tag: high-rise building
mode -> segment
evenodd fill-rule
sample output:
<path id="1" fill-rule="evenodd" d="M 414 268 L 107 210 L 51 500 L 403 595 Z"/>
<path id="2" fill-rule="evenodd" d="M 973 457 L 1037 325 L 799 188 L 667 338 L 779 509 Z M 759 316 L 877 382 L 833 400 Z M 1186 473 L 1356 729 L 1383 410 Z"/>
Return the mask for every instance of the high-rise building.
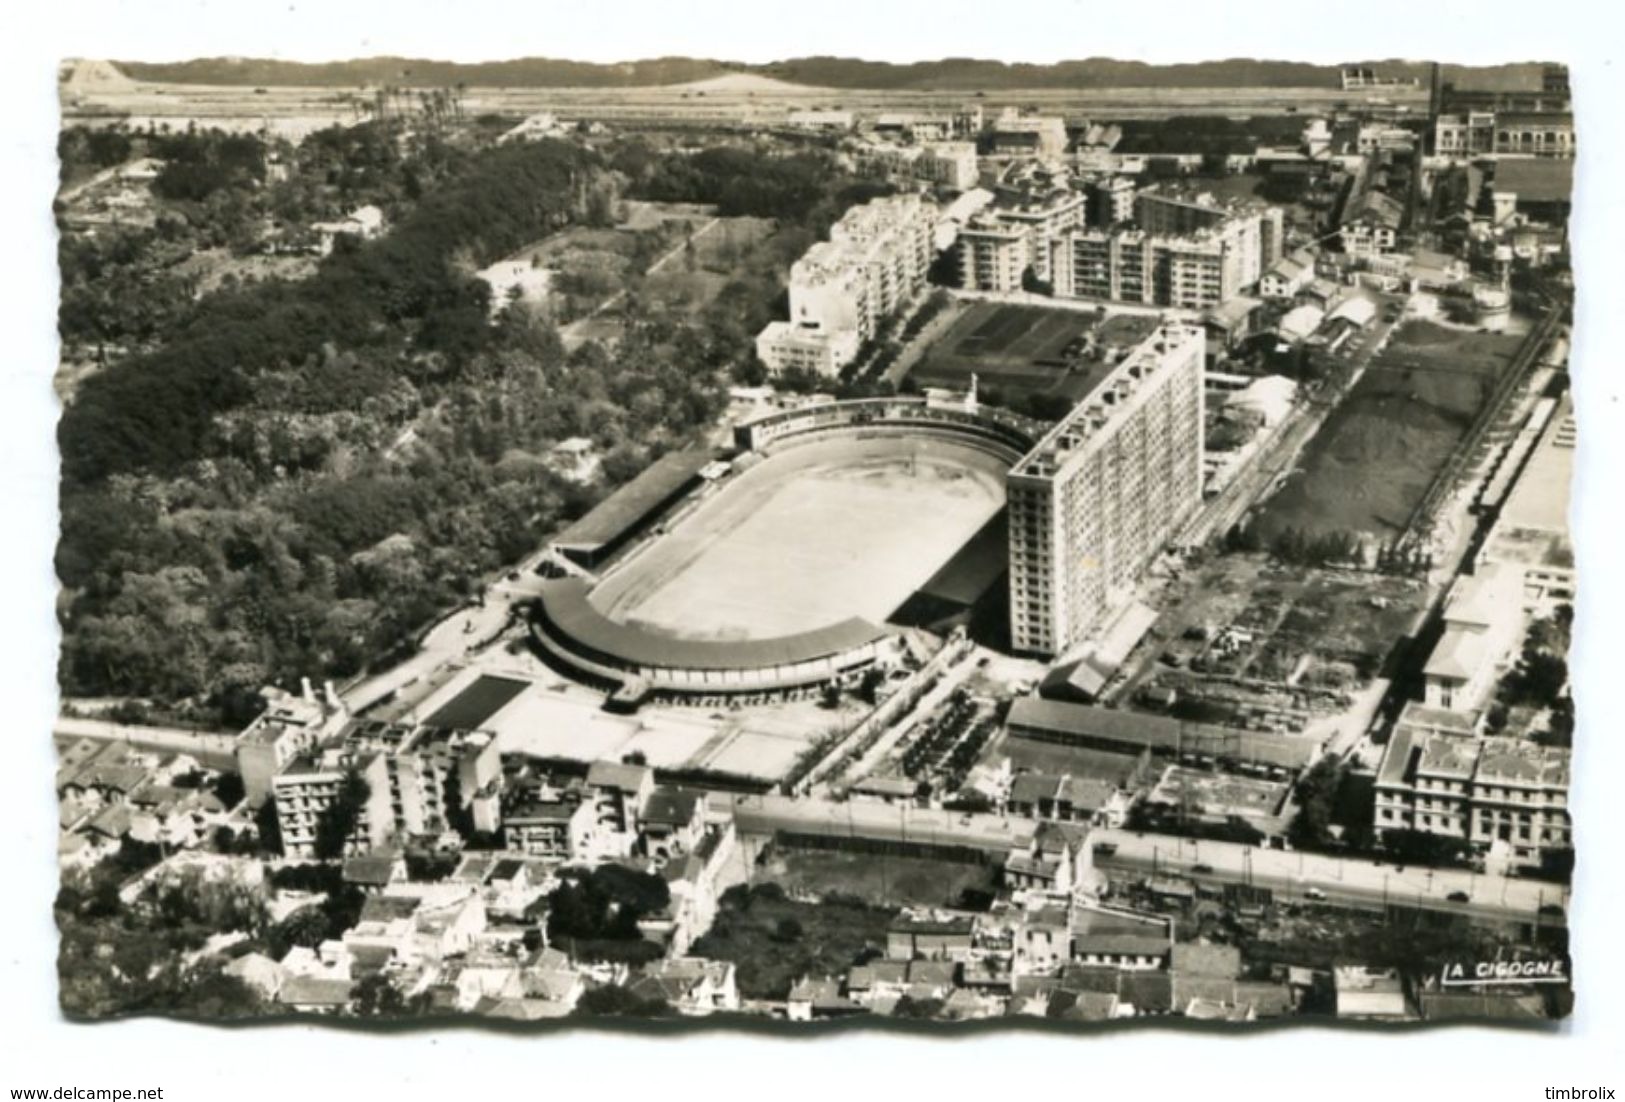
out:
<path id="1" fill-rule="evenodd" d="M 333 740 L 295 756 L 271 781 L 284 852 L 292 858 L 313 857 L 321 814 L 339 799 L 346 776 L 353 773 L 366 782 L 367 795 L 354 821 L 347 848 L 361 852 L 393 839 L 448 831 L 477 798 L 491 795 L 501 772 L 496 740 L 486 732 L 387 723 L 375 720 L 354 720 Z"/>
<path id="2" fill-rule="evenodd" d="M 923 290 L 934 247 L 935 207 L 916 195 L 887 196 L 850 209 L 830 230 L 830 241 L 814 244 L 791 268 L 789 289 L 790 321 L 770 323 L 757 338 L 758 357 L 774 372 L 802 364 L 833 374 L 853 359 L 864 342 L 874 336 L 881 321 L 892 315 Z"/>
<path id="3" fill-rule="evenodd" d="M 1009 473 L 1007 478 L 1012 646 L 1019 652 L 1050 656 L 1062 654 L 1099 631 L 1131 595 L 1141 573 L 1201 502 L 1204 402 L 1202 382 L 1204 337 L 1199 327 L 1169 322 L 1102 375 L 1094 387 Z"/>

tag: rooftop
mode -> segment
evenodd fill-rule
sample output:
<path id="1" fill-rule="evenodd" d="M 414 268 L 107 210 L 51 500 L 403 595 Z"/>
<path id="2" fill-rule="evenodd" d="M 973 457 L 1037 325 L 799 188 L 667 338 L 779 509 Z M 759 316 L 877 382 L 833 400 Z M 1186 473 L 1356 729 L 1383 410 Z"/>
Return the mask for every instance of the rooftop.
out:
<path id="1" fill-rule="evenodd" d="M 658 635 L 608 619 L 589 602 L 587 582 L 573 577 L 545 582 L 539 596 L 548 619 L 571 640 L 590 649 L 637 667 L 700 669 L 756 669 L 779 665 L 794 665 L 840 654 L 879 640 L 890 633 L 886 629 L 855 617 L 815 630 L 776 638 L 749 640 L 687 640 Z"/>
<path id="2" fill-rule="evenodd" d="M 639 520 L 689 483 L 713 457 L 707 449 L 691 449 L 669 453 L 653 463 L 551 541 L 556 545 L 583 548 L 597 548 L 613 541 Z"/>

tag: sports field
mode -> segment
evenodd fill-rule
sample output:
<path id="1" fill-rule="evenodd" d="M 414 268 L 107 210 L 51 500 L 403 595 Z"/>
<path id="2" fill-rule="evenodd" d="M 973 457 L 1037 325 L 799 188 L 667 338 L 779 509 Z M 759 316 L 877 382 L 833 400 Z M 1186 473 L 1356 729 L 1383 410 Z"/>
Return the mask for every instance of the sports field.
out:
<path id="1" fill-rule="evenodd" d="M 1284 783 L 1170 766 L 1150 796 L 1153 801 L 1174 805 L 1184 804 L 1194 814 L 1253 817 L 1269 817 L 1275 815 L 1287 797 L 1289 786 Z"/>
<path id="2" fill-rule="evenodd" d="M 772 455 L 732 480 L 604 580 L 591 594 L 592 603 L 607 616 L 655 632 L 690 639 L 766 639 L 809 631 L 856 616 L 881 623 L 1003 507 L 1005 461 L 973 447 L 947 440 L 899 434 L 804 443 Z"/>
<path id="3" fill-rule="evenodd" d="M 982 385 L 1016 396 L 1050 394 L 1076 401 L 1092 387 L 1107 367 L 1103 353 L 1106 348 L 1132 346 L 1144 338 L 1156 324 L 1153 318 L 1125 314 L 1107 317 L 1103 312 L 984 302 L 972 306 L 925 355 L 912 374 L 922 384 L 964 387 L 974 372 Z"/>

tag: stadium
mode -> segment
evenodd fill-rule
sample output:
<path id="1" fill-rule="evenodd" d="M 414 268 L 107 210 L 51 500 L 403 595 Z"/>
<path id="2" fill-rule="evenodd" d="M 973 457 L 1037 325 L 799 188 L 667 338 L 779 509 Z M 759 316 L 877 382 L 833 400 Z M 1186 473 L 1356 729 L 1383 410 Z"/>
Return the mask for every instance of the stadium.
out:
<path id="1" fill-rule="evenodd" d="M 544 582 L 532 616 L 532 639 L 552 664 L 611 693 L 610 705 L 631 708 L 650 698 L 702 704 L 743 695 L 767 698 L 806 692 L 862 670 L 898 646 L 900 611 L 922 605 L 969 607 L 1005 573 L 1005 475 L 1043 434 L 1038 422 L 957 399 L 907 397 L 827 402 L 769 415 L 737 427 L 733 456 L 722 461 L 703 451 L 667 455 L 549 543 L 549 560 L 557 576 Z"/>

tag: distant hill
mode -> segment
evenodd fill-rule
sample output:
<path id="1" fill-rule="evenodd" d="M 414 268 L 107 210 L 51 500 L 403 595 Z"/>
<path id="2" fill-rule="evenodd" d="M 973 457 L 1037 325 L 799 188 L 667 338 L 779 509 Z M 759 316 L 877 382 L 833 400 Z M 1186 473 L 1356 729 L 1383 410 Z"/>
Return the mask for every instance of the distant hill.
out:
<path id="1" fill-rule="evenodd" d="M 1233 59 L 1169 65 L 1096 58 L 1039 65 L 960 58 L 902 64 L 833 57 L 811 57 L 754 65 L 706 59 L 670 57 L 604 65 L 538 57 L 470 64 L 383 56 L 322 64 L 247 58 L 215 58 L 165 63 L 115 61 L 117 68 L 135 80 L 165 83 L 352 87 L 365 85 L 528 87 L 641 87 L 695 84 L 727 77 L 743 89 L 752 77 L 821 88 L 892 90 L 989 90 L 1146 87 L 1337 87 L 1340 66 L 1267 60 Z M 1444 66 L 1444 79 L 1476 87 L 1512 88 L 1539 86 L 1540 64 L 1526 63 L 1486 67 Z M 1383 75 L 1428 79 L 1428 63 L 1391 60 L 1349 63 L 1371 66 Z"/>

